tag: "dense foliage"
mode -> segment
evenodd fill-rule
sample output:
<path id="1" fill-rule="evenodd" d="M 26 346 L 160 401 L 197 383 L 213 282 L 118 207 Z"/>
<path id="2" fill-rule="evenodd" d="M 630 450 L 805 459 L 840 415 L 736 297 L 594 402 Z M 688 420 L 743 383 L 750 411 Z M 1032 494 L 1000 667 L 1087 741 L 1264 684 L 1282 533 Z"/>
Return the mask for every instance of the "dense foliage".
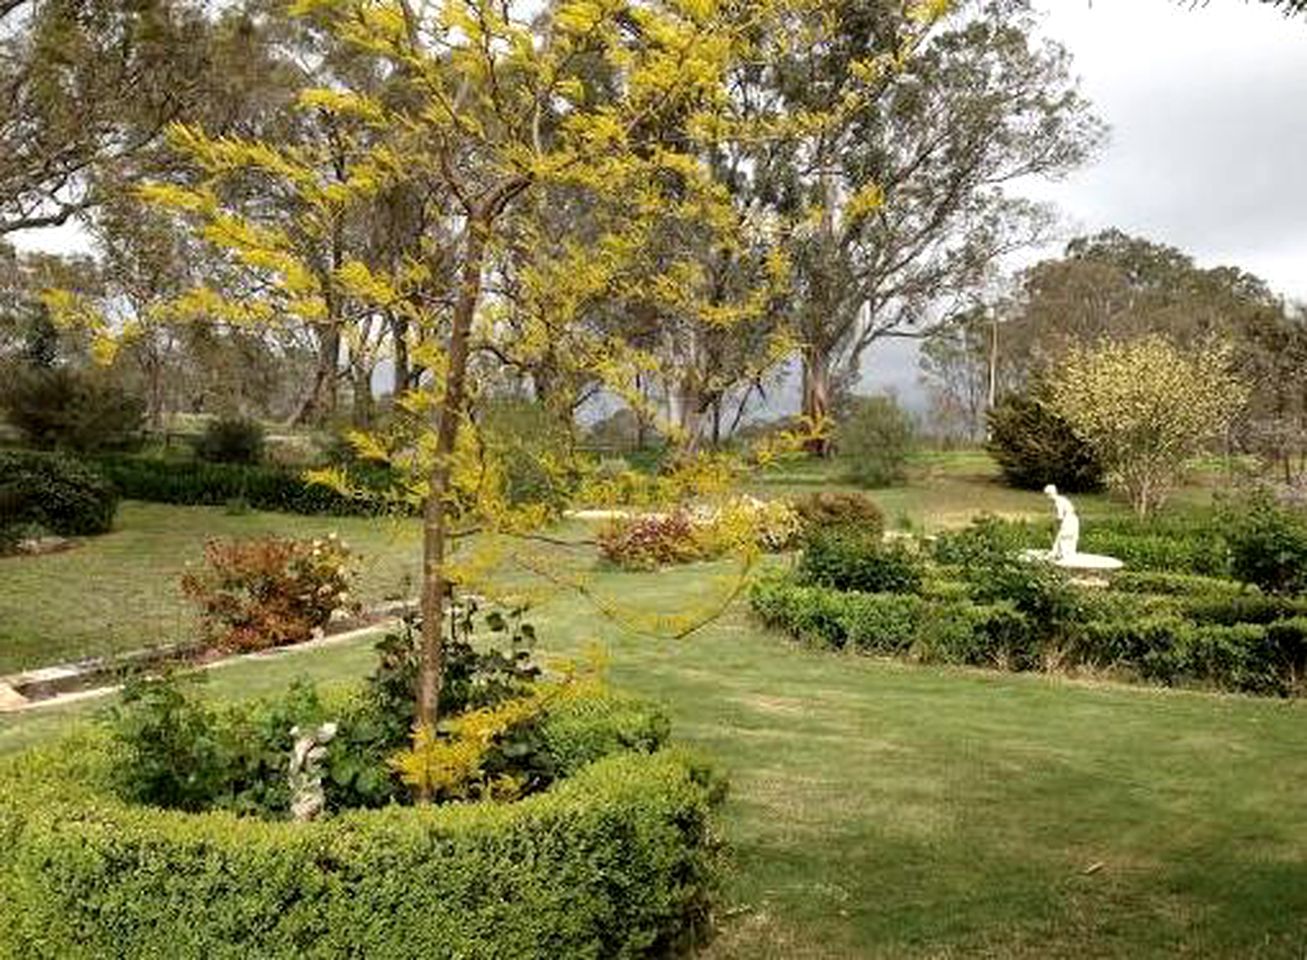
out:
<path id="1" fill-rule="evenodd" d="M 719 505 L 676 509 L 668 513 L 633 515 L 615 519 L 601 531 L 598 540 L 601 555 L 610 562 L 627 569 L 648 570 L 696 560 L 716 559 L 729 554 L 749 554 L 757 551 L 776 552 L 793 547 L 802 535 L 803 525 L 799 514 L 789 503 L 780 500 L 764 501 L 748 497 L 735 497 Z"/>
<path id="2" fill-rule="evenodd" d="M 1255 585 L 1268 592 L 1289 594 L 1307 593 L 1307 518 L 1300 512 L 1276 504 L 1269 494 L 1262 492 L 1253 497 L 1244 509 L 1230 510 L 1226 519 L 1225 534 L 1229 544 L 1232 575 L 1243 582 Z"/>
<path id="3" fill-rule="evenodd" d="M 851 479 L 860 486 L 871 488 L 887 487 L 902 482 L 906 476 L 906 465 L 915 435 L 915 427 L 909 414 L 901 408 L 892 396 L 855 397 L 849 414 L 839 423 L 838 440 L 840 452 L 846 456 Z"/>
<path id="4" fill-rule="evenodd" d="M 402 507 L 382 498 L 381 491 L 389 488 L 391 481 L 385 470 L 375 469 L 370 473 L 358 469 L 351 474 L 362 488 L 347 495 L 329 487 L 306 480 L 302 473 L 278 467 L 209 463 L 197 461 L 168 461 L 139 457 L 98 457 L 94 463 L 112 482 L 124 498 L 171 504 L 221 506 L 237 500 L 254 509 L 303 514 L 354 515 L 375 515 Z M 365 495 L 369 484 L 374 492 L 372 496 Z"/>
<path id="5" fill-rule="evenodd" d="M 262 425 L 254 419 L 225 417 L 207 422 L 203 433 L 196 439 L 195 452 L 197 459 L 210 462 L 253 465 L 262 462 L 264 457 L 265 433 Z"/>
<path id="6" fill-rule="evenodd" d="M 6 371 L 6 382 L 0 388 L 0 409 L 10 424 L 18 430 L 27 444 L 38 449 L 59 449 L 82 453 L 129 448 L 140 442 L 146 404 L 141 398 L 128 392 L 100 371 L 61 367 L 19 367 Z"/>
<path id="7" fill-rule="evenodd" d="M 878 539 L 883 535 L 885 526 L 883 513 L 873 500 L 862 494 L 838 491 L 822 491 L 798 498 L 793 505 L 799 517 L 805 536 L 817 530 L 830 527 L 850 527 L 862 532 L 869 538 Z"/>
<path id="8" fill-rule="evenodd" d="M 351 556 L 347 547 L 334 534 L 322 539 L 300 540 L 273 537 L 232 541 L 210 540 L 205 547 L 203 568 L 187 572 L 182 579 L 182 591 L 200 607 L 204 641 L 223 651 L 246 652 L 303 642 L 325 627 L 334 614 L 358 608 L 350 596 Z"/>
<path id="9" fill-rule="evenodd" d="M 52 533 L 69 536 L 105 533 L 111 528 L 118 501 L 116 489 L 96 470 L 63 455 L 32 452 L 0 451 L 0 530 L 24 526 L 33 526 Z"/>
<path id="10" fill-rule="evenodd" d="M 705 921 L 718 858 L 709 815 L 720 790 L 705 768 L 675 751 L 595 753 L 594 724 L 561 723 L 555 731 L 559 755 L 575 757 L 575 773 L 544 792 L 510 804 L 489 802 L 353 811 L 316 823 L 270 823 L 216 812 L 185 814 L 139 806 L 116 798 L 109 784 L 121 755 L 99 738 L 63 743 L 5 762 L 0 782 L 0 927 L 12 956 L 53 959 L 77 955 L 132 958 L 258 957 L 279 960 L 297 958 L 455 956 L 485 960 L 566 956 L 632 958 L 675 948 Z"/>
<path id="11" fill-rule="evenodd" d="M 986 448 L 998 464 L 1006 483 L 1017 488 L 1039 490 L 1050 483 L 1063 492 L 1090 492 L 1102 489 L 1104 482 L 1103 470 L 1089 446 L 1075 434 L 1067 423 L 1038 395 L 1014 393 L 1006 395 L 988 414 L 989 437 Z"/>
<path id="12" fill-rule="evenodd" d="M 903 542 L 886 543 L 879 537 L 848 527 L 830 527 L 817 530 L 805 537 L 803 550 L 797 570 L 800 581 L 841 590 L 874 593 L 914 593 L 920 588 L 923 577 L 922 564 L 914 548 Z"/>

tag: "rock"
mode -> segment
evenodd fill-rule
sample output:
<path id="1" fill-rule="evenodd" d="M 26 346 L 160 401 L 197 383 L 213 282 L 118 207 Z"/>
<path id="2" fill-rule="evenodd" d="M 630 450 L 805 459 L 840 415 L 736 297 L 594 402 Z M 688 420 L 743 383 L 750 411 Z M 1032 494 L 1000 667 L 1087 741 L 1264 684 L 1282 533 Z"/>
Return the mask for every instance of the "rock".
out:
<path id="1" fill-rule="evenodd" d="M 10 711 L 20 709 L 28 704 L 28 700 L 7 683 L 0 682 L 0 712 Z"/>

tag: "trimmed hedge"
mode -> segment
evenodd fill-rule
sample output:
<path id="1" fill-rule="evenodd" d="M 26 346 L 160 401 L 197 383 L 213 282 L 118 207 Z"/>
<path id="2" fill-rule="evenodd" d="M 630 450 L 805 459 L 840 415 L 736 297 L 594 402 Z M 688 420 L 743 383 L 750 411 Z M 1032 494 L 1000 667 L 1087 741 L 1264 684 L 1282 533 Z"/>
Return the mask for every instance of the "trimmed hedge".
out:
<path id="1" fill-rule="evenodd" d="M 1287 696 L 1301 692 L 1307 676 L 1307 601 L 1293 603 L 1255 595 L 1198 599 L 1105 592 L 1085 594 L 1078 616 L 1054 632 L 1009 602 L 982 603 L 908 595 L 846 593 L 778 578 L 755 583 L 751 598 L 754 611 L 766 625 L 783 629 L 797 639 L 867 653 L 908 656 L 916 660 L 967 665 L 997 665 L 1016 670 L 1037 669 L 1046 664 L 1124 671 L 1147 681 L 1176 686 L 1202 686 L 1241 692 Z"/>
<path id="2" fill-rule="evenodd" d="M 85 737 L 22 755 L 0 766 L 0 954 L 29 958 L 108 957 L 133 958 L 414 958 L 625 958 L 659 953 L 682 942 L 704 918 L 717 867 L 709 813 L 720 795 L 707 771 L 676 750 L 616 753 L 585 765 L 546 792 L 510 804 L 482 803 L 356 811 L 315 823 L 268 822 L 221 812 L 190 814 L 127 805 L 114 797 L 109 784 L 114 757 L 102 737 Z M 580 721 L 576 762 L 596 749 L 595 726 Z"/>
<path id="3" fill-rule="evenodd" d="M 126 499 L 183 505 L 216 506 L 239 500 L 254 509 L 302 514 L 350 515 L 371 516 L 385 513 L 392 508 L 384 500 L 347 497 L 328 487 L 307 482 L 301 472 L 277 467 L 191 461 L 168 461 L 139 457 L 98 457 L 95 463 Z M 384 477 L 379 473 L 371 479 L 376 490 L 385 489 Z"/>
<path id="4" fill-rule="evenodd" d="M 101 474 L 82 463 L 60 454 L 22 451 L 0 451 L 0 529 L 23 524 L 35 524 L 53 533 L 69 536 L 102 534 L 111 529 L 117 505 L 116 491 Z"/>
<path id="5" fill-rule="evenodd" d="M 806 536 L 798 568 L 799 577 L 804 582 L 838 589 L 874 593 L 916 593 L 921 589 L 923 578 L 923 565 L 915 551 L 901 543 L 888 544 L 849 528 L 835 527 L 816 530 Z"/>

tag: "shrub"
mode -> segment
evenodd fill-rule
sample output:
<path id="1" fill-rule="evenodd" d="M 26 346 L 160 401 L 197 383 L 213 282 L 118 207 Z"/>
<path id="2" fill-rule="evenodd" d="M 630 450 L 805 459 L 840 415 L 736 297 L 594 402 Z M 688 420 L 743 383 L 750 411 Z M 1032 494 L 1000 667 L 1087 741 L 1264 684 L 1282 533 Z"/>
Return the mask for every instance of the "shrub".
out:
<path id="1" fill-rule="evenodd" d="M 347 496 L 328 486 L 307 482 L 302 473 L 278 467 L 194 462 L 171 462 L 141 457 L 110 456 L 96 458 L 94 464 L 126 499 L 185 505 L 221 506 L 240 500 L 253 509 L 303 514 L 353 515 L 374 516 L 393 509 L 383 494 L 390 484 L 389 472 L 378 468 L 360 471 L 351 468 L 350 477 L 376 493 L 372 496 L 358 497 Z"/>
<path id="2" fill-rule="evenodd" d="M 959 530 L 942 532 L 936 536 L 932 543 L 931 553 L 936 562 L 965 570 L 1026 549 L 1040 546 L 1047 547 L 1053 537 L 1049 524 L 1036 525 L 1023 521 L 1006 520 L 990 515 L 983 515 L 974 519 L 968 527 Z"/>
<path id="3" fill-rule="evenodd" d="M 21 525 L 34 524 L 53 533 L 67 536 L 100 534 L 110 530 L 117 505 L 117 493 L 98 471 L 62 455 L 45 453 L 0 451 L 0 530 Z"/>
<path id="4" fill-rule="evenodd" d="M 1244 583 L 1253 584 L 1270 593 L 1290 594 L 1307 592 L 1307 521 L 1301 514 L 1278 504 L 1266 491 L 1258 491 L 1244 509 L 1228 511 L 1223 524 L 1231 558 L 1231 571 L 1236 578 Z"/>
<path id="5" fill-rule="evenodd" d="M 853 527 L 872 539 L 878 539 L 883 536 L 885 524 L 882 511 L 868 496 L 855 493 L 822 491 L 799 498 L 793 504 L 805 536 L 819 529 L 844 526 Z"/>
<path id="6" fill-rule="evenodd" d="M 736 496 L 714 509 L 692 512 L 690 517 L 696 526 L 701 555 L 705 557 L 718 557 L 732 552 L 756 550 L 767 552 L 779 552 L 791 548 L 799 540 L 802 528 L 798 515 L 792 506 L 782 500 L 763 501 L 749 496 Z"/>
<path id="7" fill-rule="evenodd" d="M 546 792 L 515 802 L 353 811 L 316 823 L 280 823 L 235 818 L 225 812 L 189 814 L 138 807 L 115 798 L 105 784 L 120 757 L 100 739 L 81 739 L 7 760 L 0 773 L 0 925 L 11 955 L 35 958 L 68 956 L 285 958 L 457 956 L 475 960 L 551 957 L 637 957 L 679 946 L 704 919 L 716 875 L 717 853 L 709 815 L 717 790 L 702 766 L 675 751 L 615 754 L 590 763 Z"/>
<path id="8" fill-rule="evenodd" d="M 50 368 L 19 368 L 10 372 L 7 383 L 0 394 L 0 403 L 10 424 L 18 430 L 28 445 L 41 449 L 63 449 L 81 453 L 129 448 L 140 442 L 146 404 L 141 398 L 128 393 L 99 371 L 85 371 L 67 367 Z"/>
<path id="9" fill-rule="evenodd" d="M 891 396 L 854 398 L 850 415 L 838 427 L 839 450 L 848 458 L 850 475 L 854 482 L 863 487 L 886 487 L 902 482 L 906 474 L 906 463 L 913 443 L 915 431 L 911 418 Z"/>
<path id="10" fill-rule="evenodd" d="M 1125 570 L 1113 575 L 1111 585 L 1113 591 L 1134 594 L 1150 594 L 1181 597 L 1186 596 L 1205 597 L 1234 595 L 1247 590 L 1243 585 L 1226 579 L 1198 575 Z"/>
<path id="11" fill-rule="evenodd" d="M 921 589 L 924 570 L 921 560 L 912 548 L 901 542 L 889 544 L 846 528 L 825 528 L 806 538 L 798 569 L 799 577 L 803 582 L 841 590 L 874 593 L 915 593 Z"/>
<path id="12" fill-rule="evenodd" d="M 985 447 L 997 463 L 1006 482 L 1016 488 L 1038 490 L 1052 483 L 1065 493 L 1101 491 L 1105 482 L 1103 470 L 1092 451 L 1037 392 L 1006 395 L 988 414 L 989 439 Z"/>
<path id="13" fill-rule="evenodd" d="M 205 548 L 205 569 L 182 576 L 183 591 L 201 607 L 205 641 L 223 650 L 248 651 L 303 642 L 328 623 L 334 612 L 355 607 L 349 598 L 350 554 L 346 546 L 333 536 L 307 541 L 271 537 L 244 541 L 209 540 Z"/>
<path id="14" fill-rule="evenodd" d="M 601 554 L 612 563 L 627 569 L 650 570 L 666 565 L 689 562 L 703 557 L 699 533 L 691 514 L 682 508 L 666 514 L 651 514 L 621 519 L 609 524 L 600 534 L 598 540 Z"/>
<path id="15" fill-rule="evenodd" d="M 511 397 L 498 397 L 485 404 L 480 414 L 487 451 L 502 472 L 505 496 L 512 504 L 541 504 L 560 514 L 567 504 L 579 480 L 567 456 L 560 456 L 560 451 L 571 450 L 573 437 L 564 420 L 539 403 Z"/>
<path id="16" fill-rule="evenodd" d="M 203 434 L 196 440 L 195 453 L 199 459 L 207 462 L 252 465 L 262 462 L 265 448 L 265 434 L 263 426 L 257 421 L 249 418 L 221 418 L 208 422 Z"/>

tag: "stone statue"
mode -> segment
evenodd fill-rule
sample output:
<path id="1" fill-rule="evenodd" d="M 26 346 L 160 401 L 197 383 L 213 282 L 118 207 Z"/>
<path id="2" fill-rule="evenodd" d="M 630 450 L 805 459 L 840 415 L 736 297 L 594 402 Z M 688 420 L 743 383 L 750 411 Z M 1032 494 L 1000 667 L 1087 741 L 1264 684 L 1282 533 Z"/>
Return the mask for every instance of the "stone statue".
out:
<path id="1" fill-rule="evenodd" d="M 1056 487 L 1051 484 L 1044 488 L 1044 492 L 1052 500 L 1059 526 L 1049 557 L 1056 562 L 1071 560 L 1078 555 L 1078 544 L 1080 529 L 1079 519 L 1074 506 L 1068 498 L 1058 492 Z"/>
<path id="2" fill-rule="evenodd" d="M 294 739 L 288 774 L 288 779 L 291 795 L 291 814 L 296 821 L 309 821 L 317 818 L 325 807 L 325 795 L 322 785 L 322 773 L 320 764 L 326 753 L 326 745 L 335 737 L 338 728 L 336 723 L 330 722 L 304 733 L 299 726 L 292 727 L 291 734 Z"/>

